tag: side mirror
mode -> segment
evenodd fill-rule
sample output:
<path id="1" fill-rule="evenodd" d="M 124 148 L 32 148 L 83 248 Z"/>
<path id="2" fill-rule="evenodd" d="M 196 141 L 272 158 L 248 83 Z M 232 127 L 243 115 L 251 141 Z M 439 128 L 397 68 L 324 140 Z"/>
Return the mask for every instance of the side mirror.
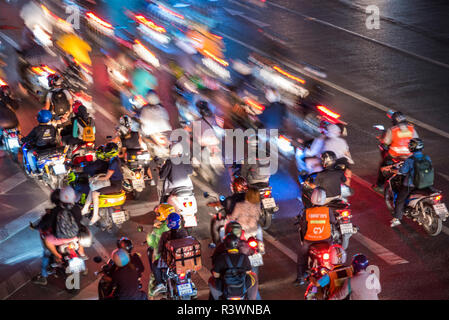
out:
<path id="1" fill-rule="evenodd" d="M 204 192 L 203 194 L 204 198 L 207 198 L 211 195 L 207 192 Z"/>
<path id="2" fill-rule="evenodd" d="M 375 128 L 375 129 L 380 131 L 384 131 L 385 129 L 383 125 L 374 125 L 373 128 Z"/>
<path id="3" fill-rule="evenodd" d="M 103 259 L 99 256 L 95 256 L 93 259 L 94 262 L 98 264 L 103 262 Z"/>

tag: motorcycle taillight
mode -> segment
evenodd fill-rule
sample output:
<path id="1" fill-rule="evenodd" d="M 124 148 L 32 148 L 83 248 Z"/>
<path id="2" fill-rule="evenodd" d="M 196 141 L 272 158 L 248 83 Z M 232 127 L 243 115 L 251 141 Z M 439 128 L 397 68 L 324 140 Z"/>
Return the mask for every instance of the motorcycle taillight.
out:
<path id="1" fill-rule="evenodd" d="M 263 197 L 265 198 L 269 198 L 271 195 L 271 190 L 267 190 L 263 193 Z"/>

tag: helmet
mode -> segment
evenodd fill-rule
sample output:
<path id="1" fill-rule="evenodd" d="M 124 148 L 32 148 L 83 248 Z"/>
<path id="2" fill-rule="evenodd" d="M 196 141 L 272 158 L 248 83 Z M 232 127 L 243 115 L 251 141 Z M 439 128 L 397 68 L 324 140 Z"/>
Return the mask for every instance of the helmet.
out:
<path id="1" fill-rule="evenodd" d="M 150 89 L 147 93 L 145 98 L 148 103 L 148 104 L 152 105 L 156 105 L 160 104 L 160 100 L 158 96 L 155 91 Z"/>
<path id="2" fill-rule="evenodd" d="M 131 119 L 128 115 L 124 115 L 120 117 L 119 121 L 120 125 L 119 128 L 120 132 L 124 135 L 126 135 L 130 132 L 131 124 L 132 123 Z"/>
<path id="3" fill-rule="evenodd" d="M 314 189 L 311 196 L 311 201 L 313 205 L 322 206 L 325 204 L 326 200 L 326 194 L 325 190 L 319 187 L 318 187 Z"/>
<path id="4" fill-rule="evenodd" d="M 321 161 L 323 168 L 326 168 L 334 166 L 337 159 L 336 158 L 336 154 L 332 151 L 325 151 L 321 156 Z"/>
<path id="5" fill-rule="evenodd" d="M 59 189 L 55 189 L 51 194 L 50 199 L 52 203 L 56 205 L 60 203 L 60 193 L 61 189 L 57 188 Z"/>
<path id="6" fill-rule="evenodd" d="M 105 146 L 103 145 L 101 145 L 97 147 L 96 152 L 96 158 L 100 160 L 105 160 L 104 150 Z"/>
<path id="7" fill-rule="evenodd" d="M 131 251 L 133 248 L 133 244 L 131 240 L 129 238 L 125 237 L 121 237 L 118 241 L 117 239 L 117 248 L 125 249 L 128 253 L 131 253 Z"/>
<path id="8" fill-rule="evenodd" d="M 326 129 L 326 136 L 330 138 L 337 137 L 339 137 L 341 134 L 342 133 L 340 127 L 335 124 L 329 124 Z"/>
<path id="9" fill-rule="evenodd" d="M 224 242 L 225 246 L 227 250 L 237 249 L 239 244 L 239 238 L 235 235 L 231 233 L 232 234 L 229 234 L 225 237 Z"/>
<path id="10" fill-rule="evenodd" d="M 183 144 L 178 142 L 171 145 L 170 150 L 170 156 L 172 157 L 176 157 L 181 156 L 185 153 L 184 152 Z"/>
<path id="11" fill-rule="evenodd" d="M 200 100 L 196 102 L 196 106 L 199 112 L 202 117 L 211 117 L 212 115 L 212 111 L 210 110 L 208 102 L 203 100 Z"/>
<path id="12" fill-rule="evenodd" d="M 396 125 L 400 123 L 406 122 L 406 117 L 404 116 L 402 112 L 398 111 L 396 112 L 394 112 L 391 116 L 391 120 L 392 118 L 393 125 Z"/>
<path id="13" fill-rule="evenodd" d="M 276 89 L 270 88 L 266 90 L 265 96 L 267 100 L 271 103 L 279 102 L 281 97 L 280 96 L 279 92 Z"/>
<path id="14" fill-rule="evenodd" d="M 60 86 L 62 83 L 62 79 L 59 75 L 55 74 L 51 74 L 47 77 L 48 83 L 48 85 L 50 88 L 56 86 Z"/>
<path id="15" fill-rule="evenodd" d="M 414 138 L 410 140 L 408 144 L 408 149 L 409 147 L 410 152 L 414 152 L 422 150 L 424 146 L 422 139 L 418 138 Z"/>
<path id="16" fill-rule="evenodd" d="M 75 102 L 74 100 L 72 107 L 74 115 L 75 114 L 79 113 L 78 112 L 79 107 L 84 105 L 82 103 L 82 102 L 78 100 L 76 100 Z"/>
<path id="17" fill-rule="evenodd" d="M 156 219 L 160 221 L 165 221 L 170 214 L 172 213 L 176 213 L 175 208 L 171 205 L 167 203 L 163 203 L 159 205 L 154 210 L 156 214 Z"/>
<path id="18" fill-rule="evenodd" d="M 243 193 L 247 191 L 248 190 L 248 186 L 246 180 L 242 177 L 238 177 L 234 179 L 232 183 L 232 192 L 235 193 Z"/>
<path id="19" fill-rule="evenodd" d="M 236 221 L 231 221 L 227 223 L 225 227 L 225 234 L 227 235 L 232 234 L 239 238 L 242 236 L 242 226 Z"/>
<path id="20" fill-rule="evenodd" d="M 369 264 L 369 261 L 365 255 L 361 254 L 355 254 L 352 259 L 352 261 L 351 263 L 355 274 L 363 270 L 366 270 Z"/>
<path id="21" fill-rule="evenodd" d="M 117 143 L 112 142 L 108 142 L 104 148 L 104 157 L 110 159 L 117 156 L 119 152 Z"/>
<path id="22" fill-rule="evenodd" d="M 51 111 L 42 109 L 43 110 L 40 110 L 37 116 L 37 121 L 40 123 L 47 123 L 51 121 L 53 117 Z"/>
<path id="23" fill-rule="evenodd" d="M 174 212 L 172 213 L 170 213 L 167 218 L 167 225 L 170 229 L 175 230 L 180 228 L 181 217 L 178 213 Z"/>
<path id="24" fill-rule="evenodd" d="M 130 259 L 129 255 L 127 251 L 121 248 L 117 249 L 115 249 L 112 253 L 112 259 L 115 264 L 119 267 L 123 267 L 127 265 L 130 261 Z"/>
<path id="25" fill-rule="evenodd" d="M 63 203 L 70 204 L 74 204 L 76 200 L 76 194 L 74 190 L 71 186 L 67 186 L 60 190 L 60 201 Z"/>
<path id="26" fill-rule="evenodd" d="M 345 263 L 346 261 L 347 255 L 345 251 L 341 245 L 335 244 L 329 248 L 329 252 L 330 260 L 331 264 L 336 265 L 340 265 Z"/>

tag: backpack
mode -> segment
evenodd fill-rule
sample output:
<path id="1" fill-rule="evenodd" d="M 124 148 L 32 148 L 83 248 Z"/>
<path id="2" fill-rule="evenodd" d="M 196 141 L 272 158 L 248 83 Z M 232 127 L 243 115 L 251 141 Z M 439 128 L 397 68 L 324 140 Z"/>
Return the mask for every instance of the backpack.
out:
<path id="1" fill-rule="evenodd" d="M 246 271 L 242 267 L 245 255 L 241 254 L 236 266 L 233 265 L 230 258 L 228 254 L 225 255 L 225 260 L 228 267 L 226 271 L 223 276 L 223 280 L 224 284 L 223 292 L 226 297 L 231 297 L 238 296 L 240 297 L 246 294 L 247 289 L 246 286 Z"/>
<path id="2" fill-rule="evenodd" d="M 433 186 L 434 182 L 434 170 L 431 163 L 426 156 L 419 158 L 413 157 L 414 163 L 414 173 L 413 182 L 414 186 L 418 189 L 422 189 L 427 188 Z"/>
<path id="3" fill-rule="evenodd" d="M 56 227 L 55 234 L 56 238 L 65 239 L 69 239 L 77 236 L 79 232 L 79 228 L 77 224 L 73 215 L 70 210 L 66 208 L 62 208 L 58 213 L 56 219 Z"/>
<path id="4" fill-rule="evenodd" d="M 79 135 L 82 141 L 83 140 L 85 142 L 94 142 L 95 140 L 95 134 L 94 129 L 93 122 L 91 118 L 89 118 L 88 123 L 86 123 L 80 118 L 79 117 L 80 123 L 81 121 L 83 125 L 81 126 L 82 125 L 78 126 L 82 129 L 80 135 Z"/>
<path id="5" fill-rule="evenodd" d="M 51 102 L 52 110 L 51 110 L 55 115 L 60 116 L 61 116 L 67 113 L 70 109 L 70 105 L 65 93 L 63 89 L 58 89 L 60 90 L 54 91 L 52 93 Z"/>

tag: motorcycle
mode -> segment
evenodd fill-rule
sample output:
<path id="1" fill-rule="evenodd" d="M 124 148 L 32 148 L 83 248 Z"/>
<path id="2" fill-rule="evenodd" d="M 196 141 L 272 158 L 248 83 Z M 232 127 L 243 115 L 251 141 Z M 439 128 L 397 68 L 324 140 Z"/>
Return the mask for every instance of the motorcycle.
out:
<path id="1" fill-rule="evenodd" d="M 163 279 L 165 280 L 167 289 L 166 294 L 166 298 L 169 300 L 191 300 L 197 297 L 197 290 L 191 278 L 192 276 L 192 272 L 188 271 L 185 273 L 176 273 L 176 271 L 168 267 L 163 275 Z"/>
<path id="2" fill-rule="evenodd" d="M 146 174 L 145 169 L 148 165 L 151 160 L 150 152 L 142 150 L 134 151 L 128 150 L 127 160 L 125 165 L 122 166 L 122 170 L 124 178 L 123 183 L 123 189 L 128 193 L 132 192 L 135 200 L 137 200 L 145 187 Z"/>
<path id="3" fill-rule="evenodd" d="M 404 213 L 404 217 L 408 217 L 419 224 L 423 226 L 424 230 L 431 236 L 437 236 L 441 232 L 443 227 L 442 222 L 446 220 L 449 216 L 449 213 L 446 206 L 442 201 L 442 195 L 441 191 L 437 190 L 432 187 L 424 189 L 415 190 L 410 194 L 406 201 Z M 384 167 L 381 169 L 388 177 L 385 184 L 384 195 L 386 205 L 390 212 L 394 213 L 395 204 L 397 193 L 402 183 L 404 176 L 399 174 L 398 169 L 402 163 L 398 163 Z"/>
<path id="4" fill-rule="evenodd" d="M 20 132 L 19 123 L 15 112 L 6 106 L 0 106 L 0 125 L 1 141 L 3 146 L 6 151 L 12 155 L 15 160 L 17 160 L 17 155 L 20 148 Z"/>
<path id="5" fill-rule="evenodd" d="M 73 146 L 69 152 L 68 152 L 70 156 L 67 160 L 69 162 L 74 166 L 78 166 L 82 164 L 82 163 L 91 162 L 95 161 L 96 156 L 95 153 L 95 146 L 93 142 L 83 142 L 83 143 Z"/>
<path id="6" fill-rule="evenodd" d="M 167 203 L 173 205 L 175 208 L 176 212 L 180 214 L 183 218 L 184 222 L 184 227 L 188 228 L 195 227 L 198 225 L 196 214 L 198 210 L 197 209 L 197 202 L 192 189 L 187 187 L 180 187 L 172 190 L 167 200 Z"/>
<path id="7" fill-rule="evenodd" d="M 44 183 L 54 190 L 63 186 L 63 182 L 67 171 L 65 164 L 68 147 L 59 147 L 43 150 L 38 152 L 34 151 L 36 159 L 36 165 L 38 171 L 36 175 L 41 178 Z M 22 164 L 27 175 L 32 176 L 31 166 L 28 162 L 27 153 L 28 155 L 28 148 L 27 144 L 23 144 L 21 150 Z"/>
<path id="8" fill-rule="evenodd" d="M 204 194 L 204 198 L 212 197 L 213 201 L 206 203 L 208 207 L 214 208 L 215 213 L 209 213 L 212 217 L 210 225 L 211 238 L 214 244 L 216 245 L 221 242 L 221 240 L 224 236 L 224 229 L 226 222 L 226 213 L 223 205 L 226 198 L 222 195 L 219 196 L 219 198 L 210 195 L 209 193 L 205 192 Z"/>

